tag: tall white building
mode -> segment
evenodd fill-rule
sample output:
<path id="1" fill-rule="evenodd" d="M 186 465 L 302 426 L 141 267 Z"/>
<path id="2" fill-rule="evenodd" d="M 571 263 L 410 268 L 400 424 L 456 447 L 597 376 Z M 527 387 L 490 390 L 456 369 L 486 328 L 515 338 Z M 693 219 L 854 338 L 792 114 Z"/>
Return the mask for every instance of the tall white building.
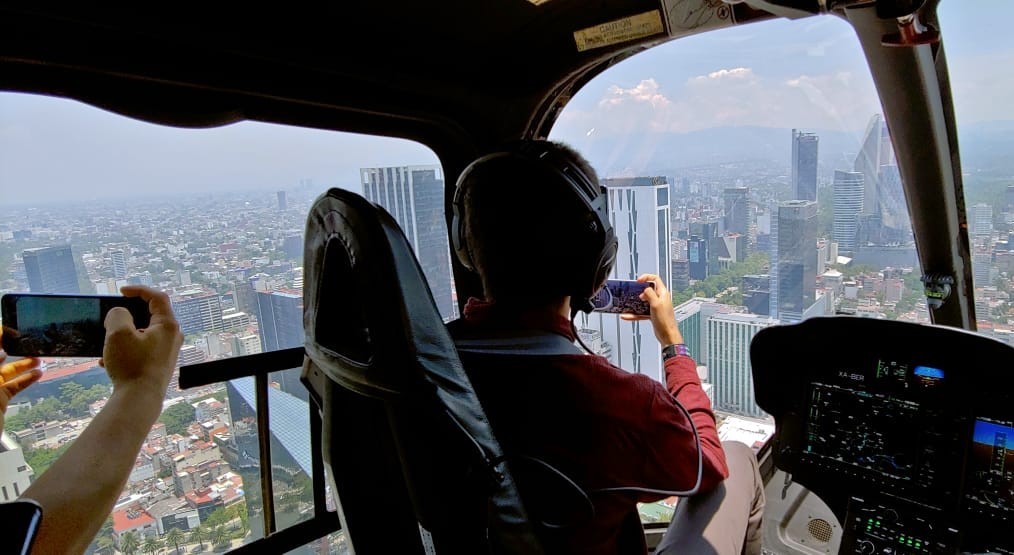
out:
<path id="1" fill-rule="evenodd" d="M 242 356 L 262 353 L 260 338 L 257 334 L 249 334 L 245 335 L 232 337 L 232 348 L 233 356 Z"/>
<path id="2" fill-rule="evenodd" d="M 707 356 L 709 376 L 714 388 L 714 405 L 717 410 L 746 416 L 757 417 L 766 415 L 755 402 L 753 380 L 749 349 L 752 338 L 763 328 L 777 324 L 778 321 L 767 317 L 750 314 L 736 314 L 729 313 L 711 315 L 707 322 Z"/>
<path id="3" fill-rule="evenodd" d="M 0 503 L 16 500 L 30 485 L 33 471 L 26 462 L 21 447 L 14 441 L 13 437 L 3 433 L 0 437 Z"/>
<path id="4" fill-rule="evenodd" d="M 617 261 L 609 278 L 632 280 L 645 273 L 657 273 L 668 288 L 670 284 L 671 260 L 669 188 L 666 177 L 634 177 L 602 180 L 601 184 L 606 187 L 609 198 L 610 219 L 618 240 Z M 630 372 L 644 374 L 665 383 L 660 346 L 654 336 L 650 322 L 629 322 L 621 320 L 617 315 L 594 313 L 583 317 L 582 327 L 597 329 L 602 332 L 602 339 L 612 347 L 611 362 Z"/>
<path id="5" fill-rule="evenodd" d="M 115 278 L 120 279 L 127 277 L 127 271 L 126 256 L 124 250 L 114 250 L 110 252 L 110 258 L 114 276 Z"/>
<path id="6" fill-rule="evenodd" d="M 833 237 L 840 251 L 855 254 L 858 225 L 858 217 L 863 212 L 864 192 L 863 186 L 864 178 L 862 173 L 836 170 L 833 183 Z"/>
<path id="7" fill-rule="evenodd" d="M 972 234 L 976 236 L 987 237 L 991 235 L 993 230 L 993 212 L 991 204 L 979 203 L 972 206 L 972 223 L 971 221 Z"/>

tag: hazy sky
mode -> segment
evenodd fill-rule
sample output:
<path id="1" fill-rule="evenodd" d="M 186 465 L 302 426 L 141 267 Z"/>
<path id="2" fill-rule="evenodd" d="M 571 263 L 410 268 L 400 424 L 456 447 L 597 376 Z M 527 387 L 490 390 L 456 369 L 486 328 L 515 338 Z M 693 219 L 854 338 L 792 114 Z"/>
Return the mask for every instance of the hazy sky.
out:
<path id="1" fill-rule="evenodd" d="M 407 141 L 253 123 L 206 130 L 181 130 L 139 122 L 68 100 L 0 92 L 0 203 L 63 199 L 70 200 L 134 195 L 140 192 L 190 192 L 214 190 L 291 188 L 307 177 L 320 187 L 337 186 L 358 190 L 359 167 L 436 163 L 430 149 Z M 678 40 L 630 58 L 589 83 L 564 111 L 553 134 L 580 148 L 583 138 L 657 131 L 686 132 L 718 126 L 750 125 L 861 131 L 872 114 L 880 111 L 868 70 L 851 27 L 834 17 L 822 17 L 793 21 L 770 21 Z M 1008 43 L 1005 23 L 1014 13 L 1014 3 L 1008 0 L 942 1 L 941 12 L 959 124 L 1014 118 L 1014 48 Z"/>

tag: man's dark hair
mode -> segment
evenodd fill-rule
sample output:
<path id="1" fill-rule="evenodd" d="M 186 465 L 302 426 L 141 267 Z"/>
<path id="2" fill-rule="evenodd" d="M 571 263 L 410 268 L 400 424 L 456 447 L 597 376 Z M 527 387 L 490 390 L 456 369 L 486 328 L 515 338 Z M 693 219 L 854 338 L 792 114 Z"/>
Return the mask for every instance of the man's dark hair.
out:
<path id="1" fill-rule="evenodd" d="M 481 278 L 488 299 L 526 306 L 542 304 L 576 293 L 579 287 L 587 287 L 601 245 L 591 245 L 587 229 L 587 209 L 563 177 L 539 160 L 522 156 L 495 158 L 474 169 L 463 192 L 464 233 L 475 267 Z M 539 141 L 557 156 L 567 158 L 597 186 L 597 176 L 587 161 L 570 147 L 558 142 Z"/>

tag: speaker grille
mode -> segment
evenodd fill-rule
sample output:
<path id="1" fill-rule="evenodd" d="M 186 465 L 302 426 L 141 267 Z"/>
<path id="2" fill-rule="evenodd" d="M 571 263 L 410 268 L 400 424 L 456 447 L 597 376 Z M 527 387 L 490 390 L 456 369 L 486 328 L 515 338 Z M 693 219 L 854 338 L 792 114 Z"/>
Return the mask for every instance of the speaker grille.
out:
<path id="1" fill-rule="evenodd" d="M 821 518 L 814 518 L 808 521 L 807 529 L 811 536 L 819 542 L 826 543 L 830 542 L 832 538 L 832 527 L 828 521 Z"/>

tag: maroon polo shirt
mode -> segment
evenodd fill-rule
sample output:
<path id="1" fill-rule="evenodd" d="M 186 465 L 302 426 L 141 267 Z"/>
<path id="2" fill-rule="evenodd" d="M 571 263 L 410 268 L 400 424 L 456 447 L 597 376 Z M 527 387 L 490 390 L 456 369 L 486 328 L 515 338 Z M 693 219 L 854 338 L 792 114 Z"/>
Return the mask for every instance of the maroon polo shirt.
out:
<path id="1" fill-rule="evenodd" d="M 632 374 L 609 363 L 604 357 L 583 354 L 517 357 L 484 357 L 481 368 L 466 367 L 504 451 L 541 458 L 568 475 L 591 495 L 596 511 L 591 521 L 549 538 L 549 552 L 583 553 L 644 553 L 646 549 L 635 503 L 657 501 L 666 495 L 622 493 L 594 494 L 595 489 L 630 486 L 669 490 L 685 490 L 693 487 L 697 473 L 697 451 L 691 426 L 683 412 L 676 408 L 674 398 L 686 408 L 698 430 L 704 457 L 701 491 L 709 491 L 729 475 L 710 403 L 701 387 L 694 360 L 683 355 L 665 361 L 666 386 L 644 375 Z M 575 337 L 570 322 L 560 315 L 544 316 L 521 315 L 501 306 L 472 298 L 467 302 L 463 319 L 451 327 L 456 337 L 481 337 L 500 330 L 535 329 L 559 334 L 573 341 Z"/>

